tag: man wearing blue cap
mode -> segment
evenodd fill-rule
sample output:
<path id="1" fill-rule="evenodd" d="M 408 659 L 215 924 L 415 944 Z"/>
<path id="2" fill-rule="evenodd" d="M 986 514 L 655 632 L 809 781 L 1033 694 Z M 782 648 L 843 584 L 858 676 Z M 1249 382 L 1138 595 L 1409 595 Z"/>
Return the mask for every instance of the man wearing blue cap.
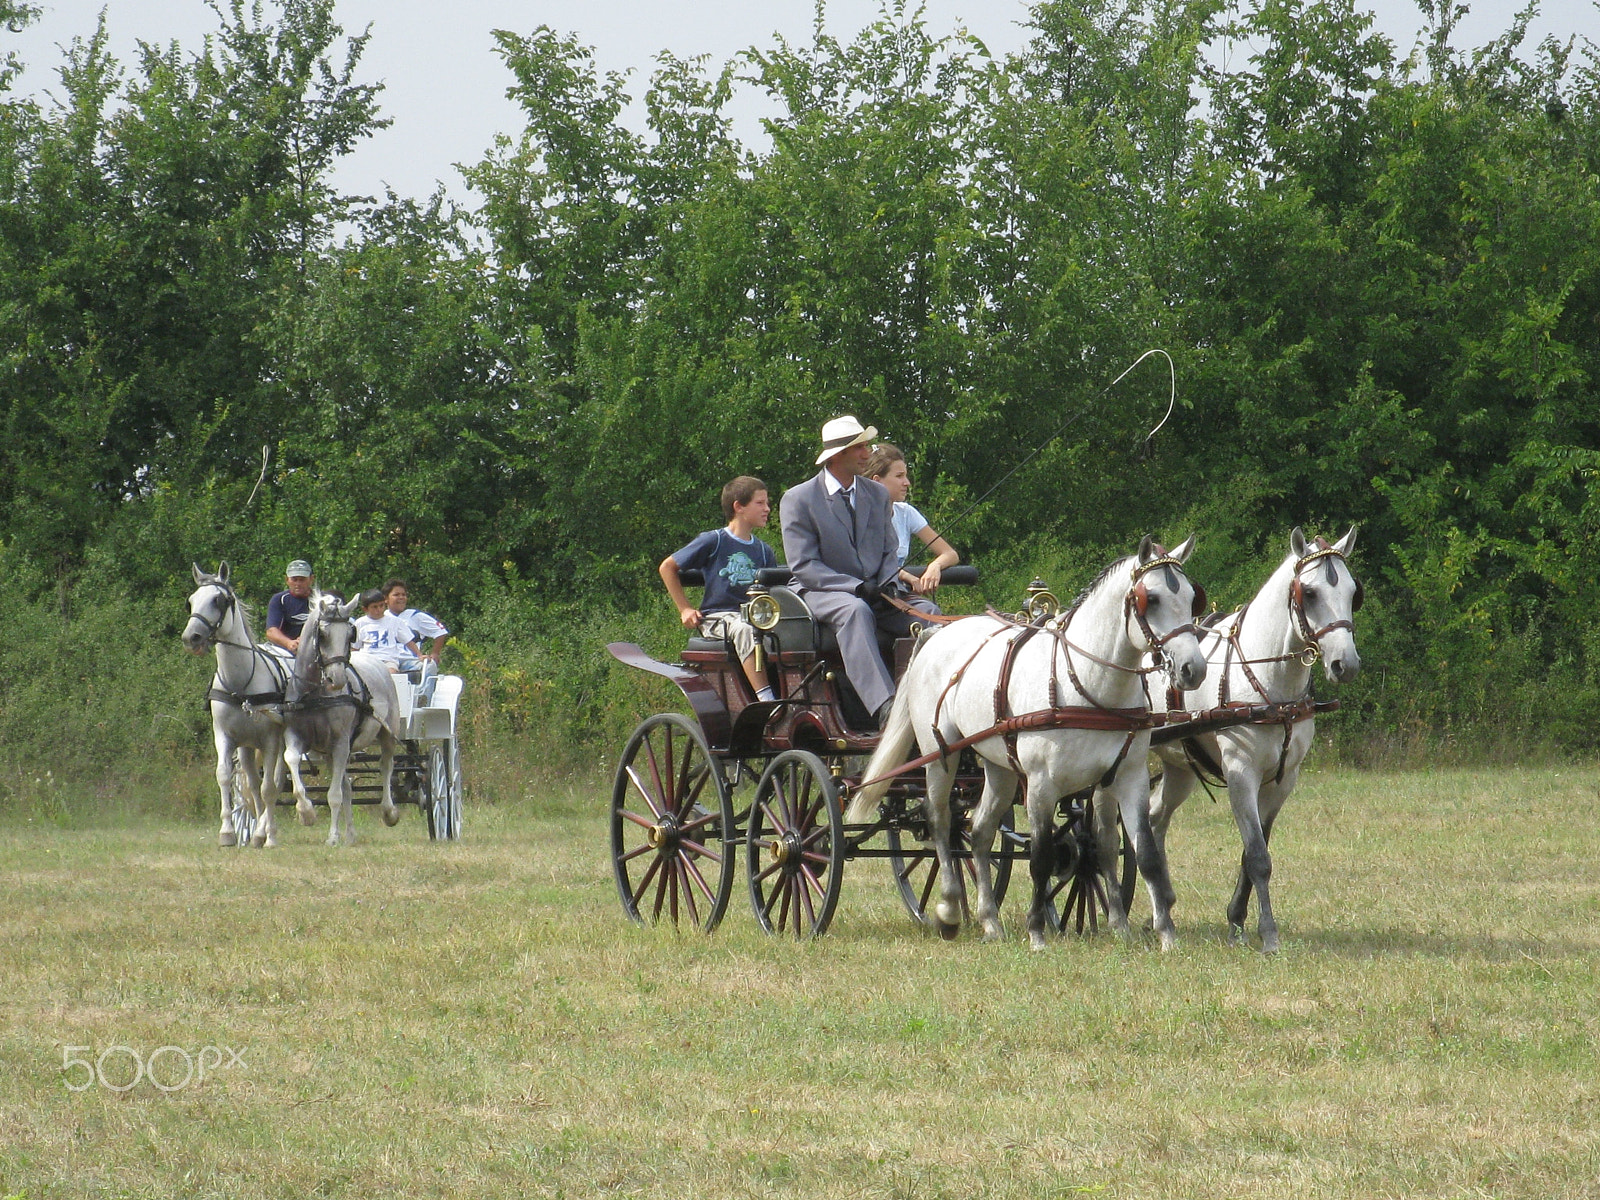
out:
<path id="1" fill-rule="evenodd" d="M 311 564 L 302 558 L 290 562 L 286 569 L 286 590 L 274 594 L 269 600 L 266 635 L 268 641 L 292 653 L 298 650 L 300 635 L 309 610 L 309 597 L 314 585 L 314 576 Z"/>

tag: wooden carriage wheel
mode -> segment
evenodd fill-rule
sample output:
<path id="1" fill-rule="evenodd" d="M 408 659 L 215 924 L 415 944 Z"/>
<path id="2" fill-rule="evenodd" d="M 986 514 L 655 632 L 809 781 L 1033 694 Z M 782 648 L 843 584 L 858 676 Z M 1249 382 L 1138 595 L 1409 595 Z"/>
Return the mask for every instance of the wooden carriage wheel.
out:
<path id="1" fill-rule="evenodd" d="M 732 890 L 734 853 L 732 805 L 727 782 L 698 725 L 677 713 L 666 713 L 647 718 L 630 737 L 618 765 L 611 803 L 611 848 L 614 873 L 624 913 L 638 924 L 668 920 L 710 932 L 722 919 Z"/>
<path id="2" fill-rule="evenodd" d="M 891 865 L 898 893 L 910 916 L 926 929 L 938 925 L 928 910 L 938 883 L 937 857 L 931 843 L 914 842 L 907 833 L 895 828 L 886 830 Z M 1010 819 L 1002 819 L 993 858 L 993 888 L 997 907 L 1003 904 L 1008 890 L 1013 864 L 1008 852 L 1027 843 L 1013 831 Z M 952 848 L 963 856 L 958 860 L 963 890 L 962 909 L 964 921 L 972 919 L 968 896 L 976 894 L 976 865 L 971 856 L 971 832 L 969 822 L 963 817 L 958 828 L 952 828 Z M 941 935 L 952 937 L 957 933 L 940 928 Z"/>
<path id="3" fill-rule="evenodd" d="M 1051 924 L 1060 933 L 1072 928 L 1077 934 L 1095 933 L 1108 918 L 1109 906 L 1100 864 L 1100 853 L 1093 831 L 1093 797 L 1074 798 L 1068 800 L 1067 819 L 1056 826 L 1057 871 L 1046 909 Z M 1117 829 L 1120 846 L 1118 880 L 1120 894 L 1125 914 L 1129 911 L 1137 884 L 1137 872 L 1133 845 L 1118 817 Z"/>
<path id="4" fill-rule="evenodd" d="M 798 938 L 819 936 L 827 930 L 839 898 L 845 852 L 842 813 L 834 781 L 824 761 L 808 751 L 788 750 L 776 756 L 762 774 L 750 809 L 746 839 L 747 872 L 752 907 L 759 925 L 770 934 L 791 934 Z"/>

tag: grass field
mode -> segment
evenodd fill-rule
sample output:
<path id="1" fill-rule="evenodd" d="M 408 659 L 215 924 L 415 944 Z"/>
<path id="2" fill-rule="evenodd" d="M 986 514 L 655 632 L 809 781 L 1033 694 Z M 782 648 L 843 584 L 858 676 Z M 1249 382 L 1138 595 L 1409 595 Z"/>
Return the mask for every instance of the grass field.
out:
<path id="1" fill-rule="evenodd" d="M 414 810 L 392 831 L 359 811 L 360 846 L 335 852 L 292 822 L 278 852 L 217 850 L 212 826 L 142 818 L 71 828 L 13 819 L 0 832 L 0 1197 L 772 1196 L 845 1197 L 1592 1197 L 1600 1195 L 1596 967 L 1600 938 L 1600 778 L 1593 769 L 1387 775 L 1333 772 L 1307 778 L 1277 830 L 1275 891 L 1286 949 L 1273 959 L 1224 945 L 1222 915 L 1238 847 L 1227 809 L 1198 796 L 1177 817 L 1171 839 L 1181 948 L 1171 955 L 1102 938 L 1029 954 L 1020 940 L 1022 875 L 1007 904 L 1008 944 L 944 943 L 917 932 L 898 906 L 882 861 L 852 864 L 833 931 L 814 944 L 773 941 L 756 932 L 739 890 L 723 928 L 710 938 L 628 926 L 611 891 L 601 796 L 552 792 L 469 812 L 464 842 L 435 847 Z M 156 1059 L 157 1078 L 119 1094 L 62 1061 L 99 1058 L 113 1086 L 133 1076 L 132 1052 Z M 206 1079 L 175 1087 L 206 1046 L 219 1048 Z"/>

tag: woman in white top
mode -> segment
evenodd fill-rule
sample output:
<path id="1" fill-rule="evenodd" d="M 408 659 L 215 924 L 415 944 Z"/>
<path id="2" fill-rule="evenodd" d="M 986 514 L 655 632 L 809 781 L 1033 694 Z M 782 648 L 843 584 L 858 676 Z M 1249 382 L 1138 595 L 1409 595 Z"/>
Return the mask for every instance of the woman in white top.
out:
<path id="1" fill-rule="evenodd" d="M 920 594 L 931 594 L 938 586 L 943 570 L 959 562 L 959 556 L 946 540 L 936 533 L 917 509 L 906 502 L 911 487 L 904 455 L 897 447 L 887 443 L 876 444 L 862 474 L 886 486 L 893 501 L 893 522 L 899 542 L 898 552 L 902 568 L 909 554 L 911 537 L 916 536 L 935 556 L 920 576 L 903 569 L 899 573 L 900 582 Z"/>

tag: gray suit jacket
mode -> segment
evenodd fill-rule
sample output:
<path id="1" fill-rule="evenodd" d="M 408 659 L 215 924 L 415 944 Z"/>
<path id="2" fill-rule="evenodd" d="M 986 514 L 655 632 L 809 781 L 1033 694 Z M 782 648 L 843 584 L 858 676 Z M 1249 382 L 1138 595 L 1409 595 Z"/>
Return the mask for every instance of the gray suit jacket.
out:
<path id="1" fill-rule="evenodd" d="M 898 543 L 892 524 L 892 502 L 886 487 L 862 476 L 856 479 L 856 507 L 854 516 L 845 500 L 829 496 L 824 481 L 825 468 L 813 478 L 786 491 L 780 501 L 780 520 L 786 560 L 796 580 L 805 589 L 851 592 L 865 579 L 882 585 L 895 579 L 899 570 Z"/>

